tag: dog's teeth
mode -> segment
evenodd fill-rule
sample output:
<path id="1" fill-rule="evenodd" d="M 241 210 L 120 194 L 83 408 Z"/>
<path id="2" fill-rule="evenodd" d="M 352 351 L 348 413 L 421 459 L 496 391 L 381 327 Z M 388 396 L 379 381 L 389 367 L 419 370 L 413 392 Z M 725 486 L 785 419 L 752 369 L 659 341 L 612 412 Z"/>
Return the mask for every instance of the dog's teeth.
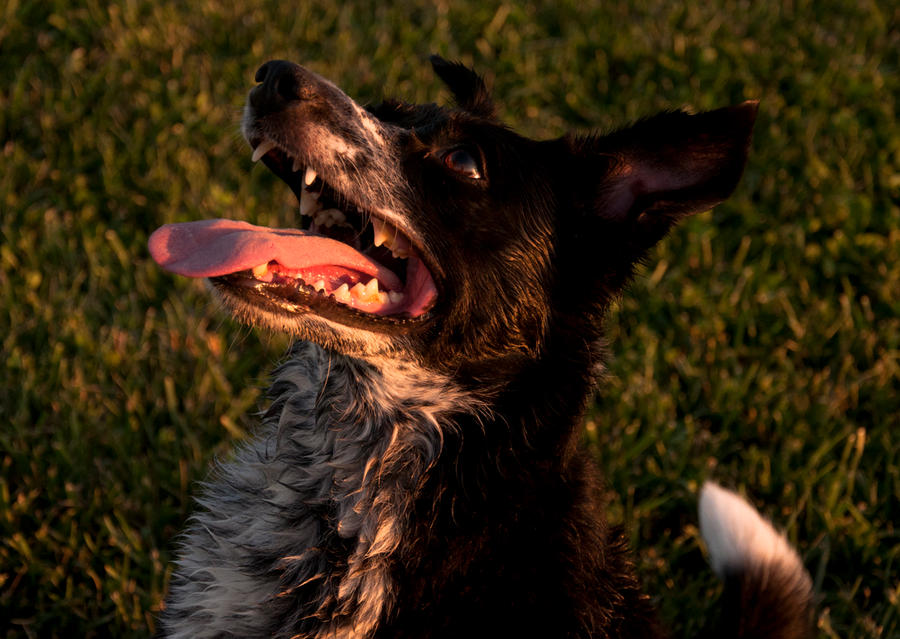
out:
<path id="1" fill-rule="evenodd" d="M 317 176 L 316 171 L 308 167 L 305 172 L 304 181 L 305 185 L 308 186 L 312 184 L 315 180 Z"/>
<path id="2" fill-rule="evenodd" d="M 389 247 L 393 256 L 397 258 L 408 258 L 410 254 L 409 250 L 411 246 L 410 243 L 406 237 L 396 232 L 390 243 Z"/>
<path id="3" fill-rule="evenodd" d="M 403 299 L 404 295 L 402 292 L 392 291 L 388 291 L 387 295 L 391 303 L 398 303 Z"/>
<path id="4" fill-rule="evenodd" d="M 388 231 L 389 225 L 374 217 L 371 220 L 374 232 L 374 245 L 377 247 L 390 241 L 390 235 Z"/>
<path id="5" fill-rule="evenodd" d="M 325 291 L 326 287 L 325 280 L 321 279 L 314 283 L 314 289 L 317 291 Z"/>
<path id="6" fill-rule="evenodd" d="M 264 263 L 257 266 L 252 269 L 252 273 L 255 279 L 265 282 L 271 282 L 273 279 L 273 272 L 268 270 L 268 263 Z"/>
<path id="7" fill-rule="evenodd" d="M 350 289 L 350 293 L 359 299 L 365 296 L 366 292 L 366 286 L 359 281 L 354 287 Z"/>
<path id="8" fill-rule="evenodd" d="M 383 303 L 388 299 L 384 294 L 379 291 L 379 286 L 377 278 L 372 278 L 366 285 L 361 282 L 357 282 L 349 291 L 353 298 L 358 301 L 368 303 Z"/>
<path id="9" fill-rule="evenodd" d="M 334 297 L 338 302 L 347 303 L 351 302 L 351 297 L 348 284 L 344 283 L 337 289 L 333 293 Z"/>
<path id="10" fill-rule="evenodd" d="M 317 226 L 324 227 L 330 227 L 335 225 L 344 223 L 346 221 L 346 217 L 344 213 L 338 209 L 332 208 L 316 211 L 314 214 L 314 220 Z"/>
<path id="11" fill-rule="evenodd" d="M 373 226 L 374 236 L 373 242 L 375 246 L 384 246 L 390 249 L 393 256 L 397 258 L 409 258 L 410 242 L 393 225 L 373 217 L 371 221 Z"/>
<path id="12" fill-rule="evenodd" d="M 259 161 L 263 156 L 277 145 L 272 141 L 267 139 L 261 142 L 254 150 L 252 154 L 252 160 L 254 163 Z"/>
<path id="13" fill-rule="evenodd" d="M 301 216 L 312 215 L 320 206 L 315 194 L 302 189 L 300 197 L 300 207 L 299 211 Z"/>
<path id="14" fill-rule="evenodd" d="M 292 172 L 296 173 L 297 172 L 302 168 L 302 164 L 299 158 L 294 158 L 292 168 Z"/>

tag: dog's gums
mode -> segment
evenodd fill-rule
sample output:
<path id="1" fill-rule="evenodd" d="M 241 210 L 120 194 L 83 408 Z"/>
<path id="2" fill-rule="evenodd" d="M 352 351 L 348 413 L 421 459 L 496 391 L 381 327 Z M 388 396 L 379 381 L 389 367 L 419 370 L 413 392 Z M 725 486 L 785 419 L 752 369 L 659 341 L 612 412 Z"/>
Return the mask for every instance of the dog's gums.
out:
<path id="1" fill-rule="evenodd" d="M 422 317 L 436 301 L 437 291 L 431 274 L 408 237 L 394 225 L 371 214 L 362 212 L 322 180 L 314 169 L 306 166 L 267 138 L 255 144 L 252 156 L 254 163 L 261 159 L 288 183 L 298 196 L 302 229 L 271 229 L 229 220 L 214 220 L 166 225 L 157 230 L 149 240 L 150 253 L 158 263 L 172 272 L 191 277 L 208 277 L 234 294 L 263 294 L 285 312 L 301 313 L 324 308 L 326 313 L 329 305 L 344 305 L 366 314 L 397 319 Z"/>
<path id="2" fill-rule="evenodd" d="M 406 315 L 413 318 L 421 316 L 434 303 L 436 292 L 430 273 L 416 254 L 409 239 L 396 226 L 373 215 L 365 216 L 355 212 L 348 215 L 327 197 L 328 188 L 312 167 L 303 168 L 301 160 L 280 149 L 274 141 L 264 138 L 254 149 L 251 158 L 255 163 L 267 156 L 281 167 L 291 162 L 291 182 L 296 184 L 296 178 L 302 173 L 302 184 L 293 189 L 299 192 L 299 213 L 302 218 L 309 218 L 307 231 L 340 240 L 367 256 L 371 256 L 377 263 L 391 266 L 380 268 L 377 275 L 366 280 L 365 274 L 357 271 L 326 266 L 312 269 L 293 269 L 273 260 L 262 263 L 252 269 L 253 277 L 258 281 L 283 283 L 294 280 L 308 292 L 311 287 L 317 294 L 368 313 L 379 315 Z M 362 232 L 351 223 L 355 218 L 364 226 Z"/>

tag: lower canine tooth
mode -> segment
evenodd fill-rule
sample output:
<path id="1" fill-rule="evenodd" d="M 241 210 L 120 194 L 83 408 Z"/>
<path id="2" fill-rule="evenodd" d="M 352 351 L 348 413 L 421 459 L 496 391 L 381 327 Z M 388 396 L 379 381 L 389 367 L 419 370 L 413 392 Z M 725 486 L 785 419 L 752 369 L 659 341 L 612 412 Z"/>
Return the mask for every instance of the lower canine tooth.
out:
<path id="1" fill-rule="evenodd" d="M 252 271 L 255 278 L 261 279 L 267 275 L 268 271 L 268 263 L 264 263 L 253 268 Z"/>

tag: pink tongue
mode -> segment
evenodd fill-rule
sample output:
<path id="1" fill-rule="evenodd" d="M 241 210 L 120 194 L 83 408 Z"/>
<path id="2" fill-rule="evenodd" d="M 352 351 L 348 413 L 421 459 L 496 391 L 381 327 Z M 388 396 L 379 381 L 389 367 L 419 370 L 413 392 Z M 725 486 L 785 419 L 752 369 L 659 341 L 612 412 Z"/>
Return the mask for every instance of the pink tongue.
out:
<path id="1" fill-rule="evenodd" d="M 251 225 L 245 222 L 221 219 L 171 224 L 160 227 L 152 234 L 148 242 L 151 255 L 158 264 L 171 272 L 191 277 L 212 277 L 250 269 L 274 260 L 288 269 L 303 269 L 326 266 L 336 266 L 377 278 L 382 290 L 403 291 L 403 284 L 393 272 L 342 242 L 296 229 L 273 229 Z"/>

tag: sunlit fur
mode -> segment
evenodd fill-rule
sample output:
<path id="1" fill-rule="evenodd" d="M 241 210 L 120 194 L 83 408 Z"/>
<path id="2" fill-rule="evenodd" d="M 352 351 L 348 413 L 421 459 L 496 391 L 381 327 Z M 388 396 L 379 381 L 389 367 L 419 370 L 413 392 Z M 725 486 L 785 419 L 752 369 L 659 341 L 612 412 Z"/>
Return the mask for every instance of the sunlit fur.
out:
<path id="1" fill-rule="evenodd" d="M 590 459 L 580 448 L 581 420 L 602 355 L 602 317 L 648 251 L 680 218 L 715 205 L 734 190 L 745 162 L 756 105 L 751 103 L 698 115 L 664 113 L 612 134 L 530 141 L 503 126 L 481 78 L 462 66 L 435 58 L 432 65 L 456 95 L 456 109 L 388 100 L 364 110 L 328 81 L 301 67 L 280 61 L 263 66 L 248 104 L 243 130 L 251 144 L 263 133 L 313 169 L 348 202 L 390 220 L 407 233 L 432 274 L 439 295 L 426 315 L 396 321 L 343 311 L 266 304 L 221 281 L 215 284 L 226 306 L 242 320 L 298 336 L 288 361 L 276 371 L 261 429 L 231 460 L 219 464 L 202 489 L 198 508 L 181 539 L 180 557 L 161 622 L 166 637 L 255 637 L 334 639 L 461 637 L 662 637 L 650 599 L 641 591 L 621 532 L 606 525 L 601 487 Z M 478 180 L 454 172 L 441 158 L 460 147 L 478 164 Z M 750 559 L 742 586 L 749 597 L 759 590 Z"/>

